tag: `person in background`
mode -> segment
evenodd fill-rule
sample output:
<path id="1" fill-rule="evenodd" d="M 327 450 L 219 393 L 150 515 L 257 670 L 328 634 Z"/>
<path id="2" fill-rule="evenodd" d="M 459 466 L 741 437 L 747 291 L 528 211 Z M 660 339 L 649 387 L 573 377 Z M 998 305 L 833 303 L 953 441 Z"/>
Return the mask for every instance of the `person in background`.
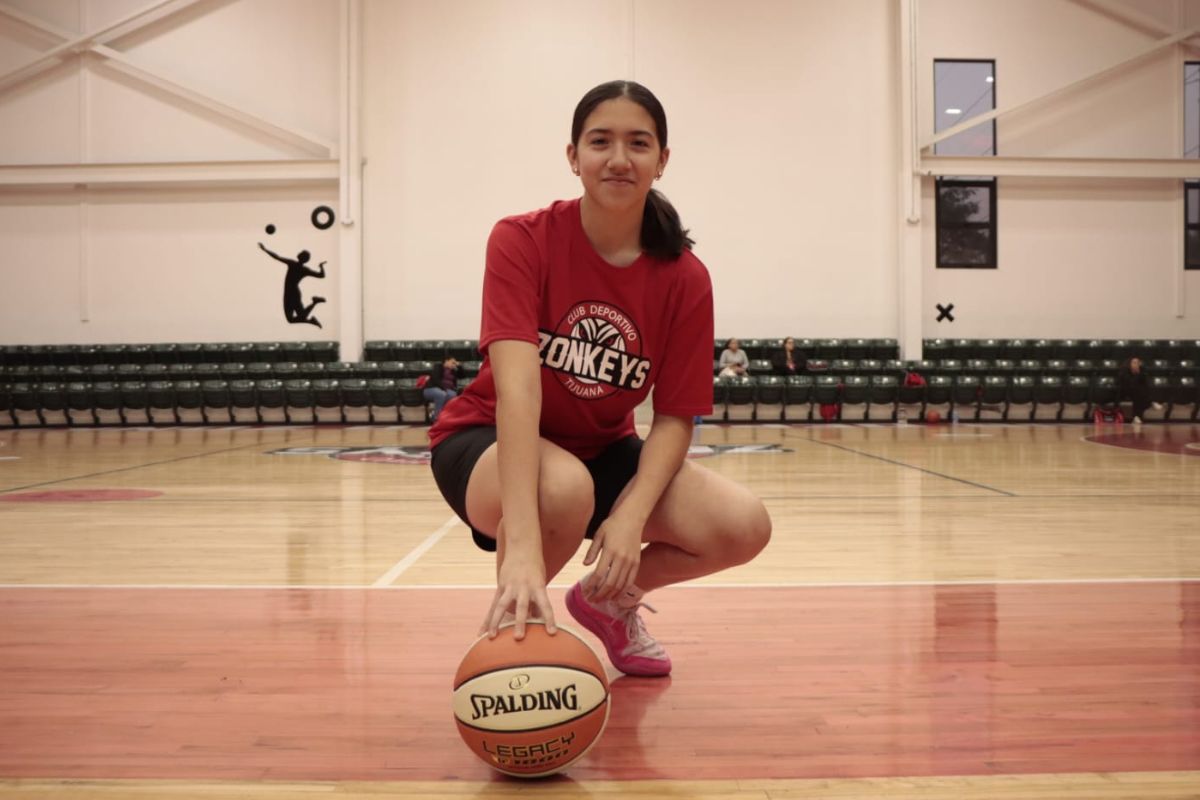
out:
<path id="1" fill-rule="evenodd" d="M 1118 401 L 1130 401 L 1132 405 L 1132 421 L 1135 425 L 1142 424 L 1145 412 L 1149 407 L 1161 408 L 1160 404 L 1150 402 L 1149 381 L 1148 376 L 1142 368 L 1142 359 L 1134 355 L 1121 368 L 1118 374 Z"/>
<path id="2" fill-rule="evenodd" d="M 732 338 L 727 341 L 724 349 L 720 356 L 718 365 L 720 377 L 736 377 L 746 374 L 749 364 L 749 360 L 744 350 L 741 349 L 739 339 Z"/>
<path id="3" fill-rule="evenodd" d="M 806 366 L 806 359 L 805 354 L 795 348 L 795 342 L 793 337 L 788 337 L 783 341 L 782 348 L 773 355 L 772 360 L 773 373 L 782 376 L 789 376 L 803 373 Z"/>
<path id="4" fill-rule="evenodd" d="M 431 424 L 436 421 L 446 403 L 458 395 L 458 381 L 464 377 L 464 368 L 455 357 L 447 357 L 439 364 L 435 364 L 428 374 L 428 379 L 423 388 L 423 395 L 426 401 L 433 405 L 430 418 Z"/>

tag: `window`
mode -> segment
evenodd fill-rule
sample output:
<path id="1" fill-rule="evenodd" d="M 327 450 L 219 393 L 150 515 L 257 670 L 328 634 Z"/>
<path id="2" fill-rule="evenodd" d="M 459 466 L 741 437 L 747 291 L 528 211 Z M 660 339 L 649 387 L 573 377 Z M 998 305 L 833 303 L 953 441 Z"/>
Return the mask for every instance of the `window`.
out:
<path id="1" fill-rule="evenodd" d="M 996 209 L 997 180 L 993 176 L 971 177 L 940 177 L 936 182 L 936 202 L 937 268 L 997 268 Z M 939 60 L 934 61 L 935 132 L 940 132 L 995 108 L 995 62 L 990 60 Z M 976 157 L 996 155 L 996 126 L 994 120 L 961 132 L 934 145 L 934 154 Z"/>
<path id="2" fill-rule="evenodd" d="M 1200 62 L 1184 62 L 1184 158 L 1200 158 Z M 1185 225 L 1184 268 L 1188 270 L 1200 270 L 1200 181 L 1184 181 L 1185 210 Z"/>

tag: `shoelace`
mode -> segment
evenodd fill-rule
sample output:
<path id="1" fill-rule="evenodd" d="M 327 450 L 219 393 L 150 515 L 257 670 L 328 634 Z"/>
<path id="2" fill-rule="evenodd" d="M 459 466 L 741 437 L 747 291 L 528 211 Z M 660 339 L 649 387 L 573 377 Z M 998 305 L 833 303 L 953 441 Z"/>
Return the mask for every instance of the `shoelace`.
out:
<path id="1" fill-rule="evenodd" d="M 665 651 L 648 632 L 638 612 L 639 608 L 645 608 L 652 613 L 657 613 L 656 609 L 648 603 L 640 602 L 628 607 L 617 606 L 617 617 L 623 617 L 626 625 L 626 632 L 630 642 L 623 652 L 626 655 L 638 654 L 651 658 L 661 658 L 665 656 Z"/>

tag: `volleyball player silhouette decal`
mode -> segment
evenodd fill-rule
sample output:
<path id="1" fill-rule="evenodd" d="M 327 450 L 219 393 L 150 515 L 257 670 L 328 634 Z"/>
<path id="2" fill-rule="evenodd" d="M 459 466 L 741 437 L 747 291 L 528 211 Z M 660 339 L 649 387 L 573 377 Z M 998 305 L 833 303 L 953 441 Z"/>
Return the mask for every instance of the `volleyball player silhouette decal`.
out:
<path id="1" fill-rule="evenodd" d="M 311 314 L 316 306 L 325 302 L 325 297 L 312 295 L 311 302 L 305 305 L 299 283 L 306 277 L 325 279 L 325 261 L 321 261 L 316 271 L 307 265 L 312 256 L 308 250 L 301 250 L 294 259 L 282 256 L 267 248 L 263 243 L 259 242 L 258 247 L 269 256 L 287 266 L 287 271 L 284 279 L 283 308 L 285 317 L 290 324 L 305 323 L 321 328 L 321 322 Z M 328 206 L 319 206 L 312 212 L 311 219 L 313 225 L 321 231 L 333 226 L 334 212 Z M 268 235 L 273 235 L 276 230 L 275 224 L 268 224 L 265 229 Z"/>

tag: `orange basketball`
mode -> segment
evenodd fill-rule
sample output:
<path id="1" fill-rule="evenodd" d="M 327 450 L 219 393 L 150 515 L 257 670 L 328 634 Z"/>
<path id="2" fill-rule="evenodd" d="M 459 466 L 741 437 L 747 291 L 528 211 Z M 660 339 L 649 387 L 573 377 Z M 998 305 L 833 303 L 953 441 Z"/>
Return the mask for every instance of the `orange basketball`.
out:
<path id="1" fill-rule="evenodd" d="M 926 415 L 926 422 L 930 424 L 938 424 L 941 420 L 940 413 L 935 410 L 929 410 Z"/>
<path id="2" fill-rule="evenodd" d="M 593 649 L 577 634 L 561 625 L 552 637 L 541 622 L 529 622 L 524 640 L 514 640 L 512 623 L 502 626 L 495 640 L 483 636 L 474 643 L 463 658 L 454 679 L 453 710 L 460 735 L 472 751 L 497 771 L 520 777 L 539 777 L 559 772 L 582 757 L 599 738 L 607 722 L 609 710 L 609 685 L 602 663 Z"/>

